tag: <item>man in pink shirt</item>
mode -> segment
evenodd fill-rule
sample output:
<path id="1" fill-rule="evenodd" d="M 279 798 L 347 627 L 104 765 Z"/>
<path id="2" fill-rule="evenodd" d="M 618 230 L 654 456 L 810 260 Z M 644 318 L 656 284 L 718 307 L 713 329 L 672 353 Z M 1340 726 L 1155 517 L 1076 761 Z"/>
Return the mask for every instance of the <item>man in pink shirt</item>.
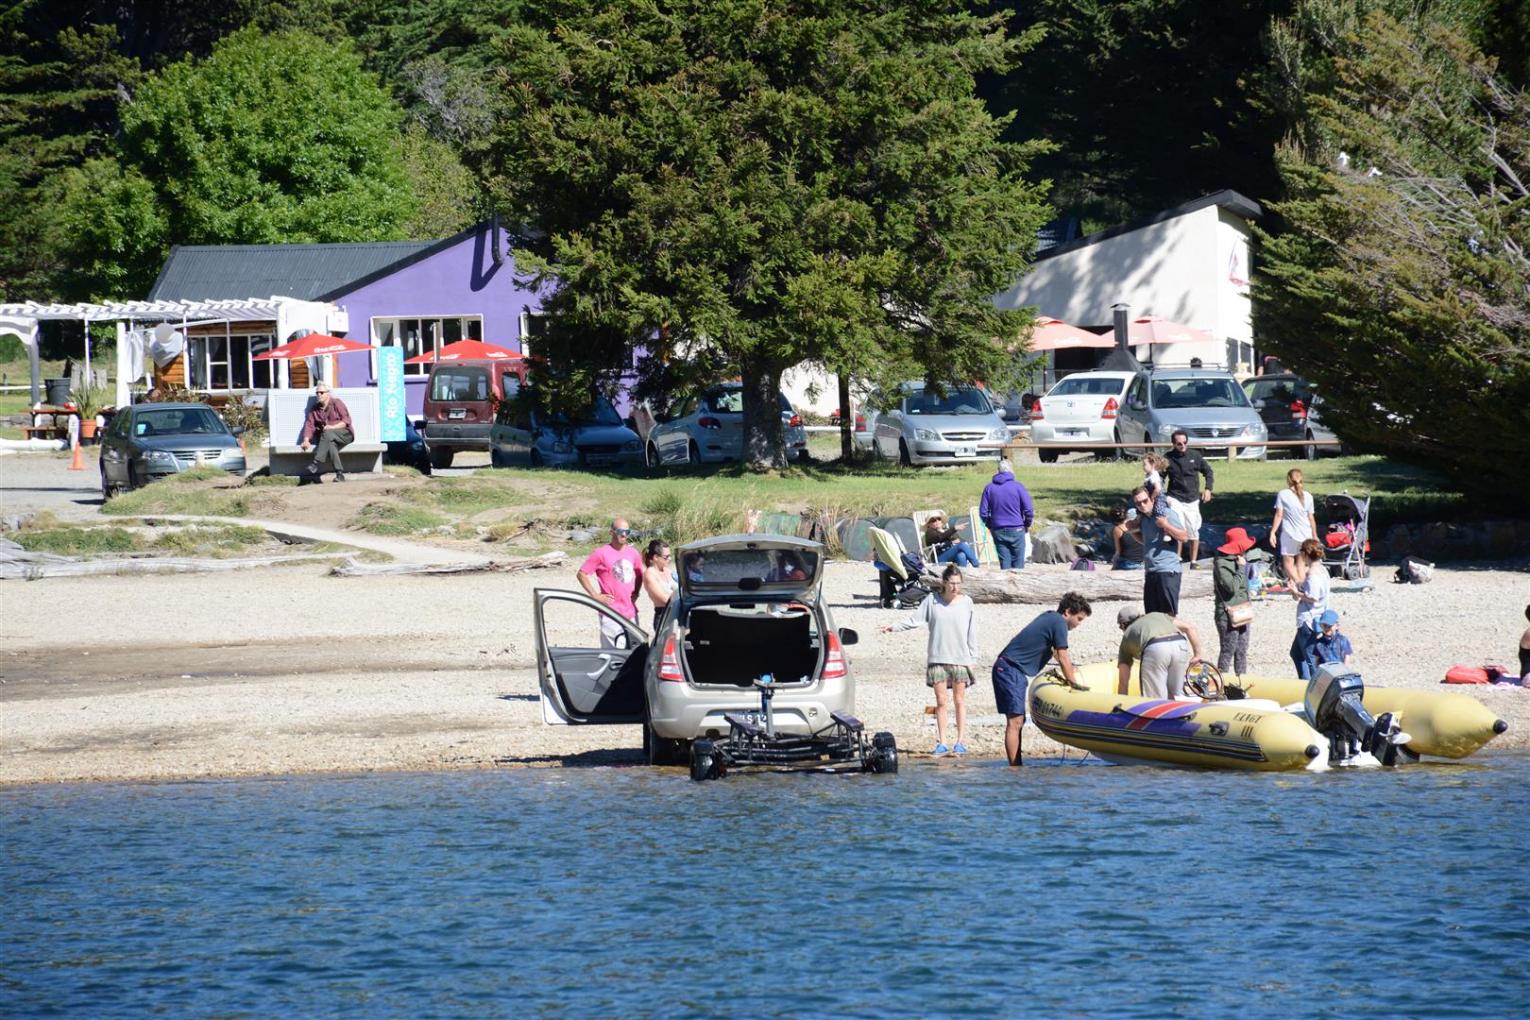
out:
<path id="1" fill-rule="evenodd" d="M 346 405 L 339 399 L 332 396 L 329 385 L 321 381 L 315 386 L 316 400 L 307 413 L 299 444 L 306 453 L 316 440 L 317 450 L 313 460 L 300 480 L 300 485 L 319 482 L 325 462 L 331 464 L 337 482 L 346 481 L 339 451 L 354 441 L 353 424 Z"/>
<path id="2" fill-rule="evenodd" d="M 610 543 L 593 551 L 578 570 L 578 581 L 587 593 L 622 616 L 636 623 L 638 615 L 635 600 L 642 583 L 643 567 L 641 556 L 632 544 L 632 531 L 626 519 L 618 518 L 612 522 Z M 602 615 L 600 621 L 602 647 L 620 648 L 627 647 L 627 634 L 620 624 Z"/>

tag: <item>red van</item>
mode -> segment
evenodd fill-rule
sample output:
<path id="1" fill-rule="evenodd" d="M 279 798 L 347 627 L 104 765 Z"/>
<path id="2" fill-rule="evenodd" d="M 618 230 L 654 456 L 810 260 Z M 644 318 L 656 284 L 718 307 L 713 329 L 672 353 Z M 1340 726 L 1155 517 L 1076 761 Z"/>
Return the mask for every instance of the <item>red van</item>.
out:
<path id="1" fill-rule="evenodd" d="M 491 430 L 498 402 L 515 393 L 525 380 L 526 361 L 517 359 L 512 361 L 456 361 L 435 363 L 429 374 L 424 405 L 424 440 L 431 464 L 435 468 L 449 468 L 456 453 L 464 450 L 489 451 Z"/>

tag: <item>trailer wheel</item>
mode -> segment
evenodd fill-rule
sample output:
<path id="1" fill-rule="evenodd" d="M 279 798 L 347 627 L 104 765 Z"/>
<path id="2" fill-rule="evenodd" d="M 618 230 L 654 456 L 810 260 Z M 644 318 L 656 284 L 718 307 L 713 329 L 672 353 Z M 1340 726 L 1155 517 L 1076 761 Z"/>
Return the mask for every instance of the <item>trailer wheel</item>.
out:
<path id="1" fill-rule="evenodd" d="M 897 774 L 899 766 L 898 752 L 893 734 L 884 731 L 876 734 L 873 738 L 873 747 L 869 762 L 870 770 L 877 774 Z"/>

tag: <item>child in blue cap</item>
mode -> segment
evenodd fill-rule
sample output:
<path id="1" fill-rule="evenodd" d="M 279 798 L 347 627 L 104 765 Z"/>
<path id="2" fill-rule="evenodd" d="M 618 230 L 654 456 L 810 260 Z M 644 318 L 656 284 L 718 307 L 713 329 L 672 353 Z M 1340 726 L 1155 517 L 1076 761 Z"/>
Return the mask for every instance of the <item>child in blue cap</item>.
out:
<path id="1" fill-rule="evenodd" d="M 1335 610 L 1327 609 L 1319 616 L 1320 633 L 1316 641 L 1316 657 L 1318 663 L 1336 663 L 1347 664 L 1354 650 L 1348 638 L 1339 631 L 1340 616 Z"/>

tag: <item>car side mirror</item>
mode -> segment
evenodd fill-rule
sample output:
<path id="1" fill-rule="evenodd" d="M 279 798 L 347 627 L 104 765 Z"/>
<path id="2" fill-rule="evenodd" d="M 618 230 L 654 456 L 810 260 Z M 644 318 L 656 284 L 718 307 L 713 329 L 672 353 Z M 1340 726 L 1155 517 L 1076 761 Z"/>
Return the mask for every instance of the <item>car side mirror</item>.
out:
<path id="1" fill-rule="evenodd" d="M 838 633 L 839 639 L 842 645 L 847 646 L 858 644 L 858 634 L 854 629 L 848 628 L 839 628 Z"/>
<path id="2" fill-rule="evenodd" d="M 230 429 L 230 433 L 235 436 L 243 435 L 246 431 L 246 427 L 241 425 L 242 426 L 235 426 Z"/>

